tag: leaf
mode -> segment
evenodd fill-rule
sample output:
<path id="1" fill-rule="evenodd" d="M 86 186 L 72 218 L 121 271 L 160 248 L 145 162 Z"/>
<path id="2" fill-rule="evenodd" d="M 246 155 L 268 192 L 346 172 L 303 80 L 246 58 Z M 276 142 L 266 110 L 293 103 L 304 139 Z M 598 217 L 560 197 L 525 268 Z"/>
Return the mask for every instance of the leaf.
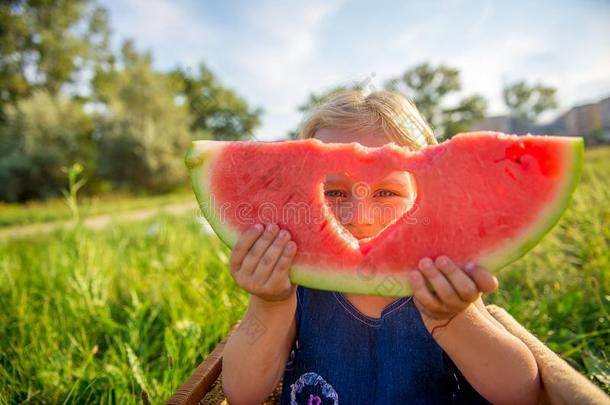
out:
<path id="1" fill-rule="evenodd" d="M 600 358 L 601 356 L 595 354 L 590 351 L 584 351 L 582 357 L 584 363 L 586 368 L 590 375 L 597 379 L 600 382 L 606 385 L 606 386 L 610 386 L 610 368 L 608 365 L 609 363 L 607 359 L 601 360 Z"/>
<path id="2" fill-rule="evenodd" d="M 137 382 L 142 390 L 149 392 L 148 385 L 140 364 L 139 360 L 137 356 L 133 351 L 131 347 L 126 342 L 125 349 L 127 353 L 128 361 L 134 378 Z"/>

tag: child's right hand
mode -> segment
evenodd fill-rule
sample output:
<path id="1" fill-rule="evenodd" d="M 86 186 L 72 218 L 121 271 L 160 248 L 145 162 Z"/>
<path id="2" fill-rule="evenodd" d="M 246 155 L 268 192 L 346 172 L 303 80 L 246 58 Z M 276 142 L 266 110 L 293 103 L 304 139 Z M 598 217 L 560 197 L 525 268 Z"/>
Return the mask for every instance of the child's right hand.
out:
<path id="1" fill-rule="evenodd" d="M 288 299 L 295 293 L 296 285 L 291 282 L 287 275 L 297 250 L 295 242 L 290 240 L 290 233 L 286 230 L 280 230 L 276 224 L 268 224 L 266 228 L 261 224 L 257 224 L 242 233 L 232 251 L 230 262 L 231 275 L 239 286 L 265 302 L 274 303 Z"/>

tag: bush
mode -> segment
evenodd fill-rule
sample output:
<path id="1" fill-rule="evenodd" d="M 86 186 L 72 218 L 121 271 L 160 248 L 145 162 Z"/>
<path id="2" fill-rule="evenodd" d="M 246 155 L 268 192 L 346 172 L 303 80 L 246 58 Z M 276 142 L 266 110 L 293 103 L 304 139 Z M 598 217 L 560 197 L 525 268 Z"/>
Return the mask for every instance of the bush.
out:
<path id="1" fill-rule="evenodd" d="M 97 70 L 95 81 L 98 100 L 105 104 L 107 113 L 98 117 L 98 141 L 100 153 L 100 175 L 109 180 L 120 190 L 143 190 L 154 193 L 160 193 L 170 191 L 186 183 L 187 173 L 183 159 L 191 137 L 189 127 L 191 119 L 186 106 L 176 104 L 176 89 L 171 77 L 154 71 L 149 57 L 135 52 L 129 42 L 123 45 L 123 69 Z"/>
<path id="2" fill-rule="evenodd" d="M 118 190 L 140 191 L 145 190 L 154 193 L 168 192 L 184 184 L 186 180 L 186 171 L 183 161 L 183 156 L 191 139 L 187 122 L 178 110 L 170 111 L 164 119 L 156 119 L 152 117 L 137 119 L 127 114 L 104 119 L 101 125 L 103 135 L 99 141 L 100 155 L 100 175 L 113 183 Z"/>
<path id="3" fill-rule="evenodd" d="M 81 104 L 64 97 L 54 97 L 45 91 L 37 91 L 30 97 L 21 101 L 15 106 L 6 108 L 6 118 L 0 129 L 0 174 L 0 200 L 11 201 L 23 201 L 34 198 L 46 198 L 60 195 L 60 190 L 66 187 L 66 177 L 61 168 L 79 161 L 85 168 L 84 176 L 89 176 L 96 171 L 97 149 L 92 137 L 93 131 L 93 121 L 84 111 Z"/>

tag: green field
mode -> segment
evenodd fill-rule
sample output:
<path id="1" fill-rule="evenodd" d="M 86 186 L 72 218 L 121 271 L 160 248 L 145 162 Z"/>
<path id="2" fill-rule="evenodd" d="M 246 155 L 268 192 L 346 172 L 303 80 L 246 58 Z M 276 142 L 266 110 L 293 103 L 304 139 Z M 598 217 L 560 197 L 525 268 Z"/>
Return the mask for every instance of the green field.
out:
<path id="1" fill-rule="evenodd" d="M 152 403 L 160 403 L 172 393 L 245 311 L 248 295 L 234 284 L 227 267 L 230 251 L 202 228 L 193 216 L 178 217 L 160 216 L 137 224 L 116 225 L 96 232 L 81 228 L 28 240 L 0 240 L 0 399 L 0 403 L 137 403 L 145 390 Z M 533 251 L 499 273 L 500 290 L 484 297 L 485 302 L 499 304 L 578 370 L 610 394 L 610 172 L 610 148 L 587 151 L 585 171 L 572 204 L 558 225 Z"/>
<path id="2" fill-rule="evenodd" d="M 155 196 L 110 195 L 89 197 L 79 199 L 80 213 L 84 217 L 121 212 L 138 209 L 148 208 L 175 203 L 193 201 L 191 190 L 184 190 L 177 193 Z M 8 203 L 0 203 L 0 227 L 22 225 L 71 219 L 72 212 L 61 197 L 43 202 L 34 201 L 26 204 Z"/>

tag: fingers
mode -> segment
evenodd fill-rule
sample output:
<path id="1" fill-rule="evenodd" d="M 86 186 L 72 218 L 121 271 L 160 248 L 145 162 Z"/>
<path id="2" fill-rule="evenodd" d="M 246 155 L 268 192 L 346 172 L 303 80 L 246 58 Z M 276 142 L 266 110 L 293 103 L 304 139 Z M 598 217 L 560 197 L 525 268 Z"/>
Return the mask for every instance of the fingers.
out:
<path id="1" fill-rule="evenodd" d="M 495 277 L 483 267 L 476 264 L 473 270 L 468 271 L 468 274 L 475 283 L 480 291 L 487 293 L 495 291 L 498 287 L 499 283 L 496 277 Z"/>
<path id="2" fill-rule="evenodd" d="M 440 256 L 434 261 L 429 258 L 423 258 L 418 264 L 419 270 L 407 272 L 413 289 L 413 295 L 421 305 L 426 314 L 432 317 L 440 317 L 461 311 L 480 298 L 482 292 L 494 292 L 498 287 L 498 280 L 482 266 L 475 265 L 472 270 L 462 269 L 446 256 Z"/>
<path id="3" fill-rule="evenodd" d="M 474 281 L 447 256 L 440 256 L 434 261 L 437 267 L 445 276 L 453 286 L 461 301 L 466 302 L 474 302 L 480 295 L 478 288 Z"/>
<path id="4" fill-rule="evenodd" d="M 289 241 L 286 245 L 279 259 L 276 263 L 270 276 L 266 283 L 268 285 L 280 284 L 279 287 L 287 287 L 292 284 L 288 276 L 288 271 L 297 251 L 297 247 L 295 241 Z"/>
<path id="5" fill-rule="evenodd" d="M 240 271 L 246 277 L 250 277 L 256 268 L 260 260 L 277 235 L 279 228 L 275 223 L 269 223 L 265 230 L 253 244 L 243 260 Z"/>
<path id="6" fill-rule="evenodd" d="M 417 271 L 409 271 L 407 274 L 410 281 L 413 292 L 413 294 L 422 305 L 426 308 L 433 312 L 437 312 L 442 311 L 443 304 L 428 288 L 426 284 L 424 276 Z"/>
<path id="7" fill-rule="evenodd" d="M 440 301 L 450 307 L 457 309 L 465 306 L 460 297 L 456 292 L 454 288 L 444 274 L 438 269 L 433 261 L 429 258 L 425 258 L 419 261 L 419 268 L 425 276 L 427 280 L 429 280 L 434 290 Z"/>
<path id="8" fill-rule="evenodd" d="M 286 230 L 280 230 L 278 225 L 271 223 L 265 227 L 260 224 L 255 225 L 241 234 L 233 249 L 230 262 L 232 276 L 240 287 L 263 300 L 268 302 L 285 300 L 295 294 L 296 285 L 292 283 L 288 275 L 288 271 L 296 254 L 296 243 L 290 240 L 290 233 Z"/>
<path id="9" fill-rule="evenodd" d="M 267 249 L 258 263 L 254 272 L 253 278 L 257 284 L 262 285 L 267 281 L 273 270 L 276 263 L 279 259 L 284 249 L 290 238 L 288 231 L 284 230 L 280 230 L 276 237 Z"/>
<path id="10" fill-rule="evenodd" d="M 260 224 L 256 224 L 243 233 L 237 242 L 232 251 L 230 262 L 230 268 L 234 276 L 236 272 L 240 269 L 242 262 L 252 246 L 262 233 L 265 228 Z"/>

